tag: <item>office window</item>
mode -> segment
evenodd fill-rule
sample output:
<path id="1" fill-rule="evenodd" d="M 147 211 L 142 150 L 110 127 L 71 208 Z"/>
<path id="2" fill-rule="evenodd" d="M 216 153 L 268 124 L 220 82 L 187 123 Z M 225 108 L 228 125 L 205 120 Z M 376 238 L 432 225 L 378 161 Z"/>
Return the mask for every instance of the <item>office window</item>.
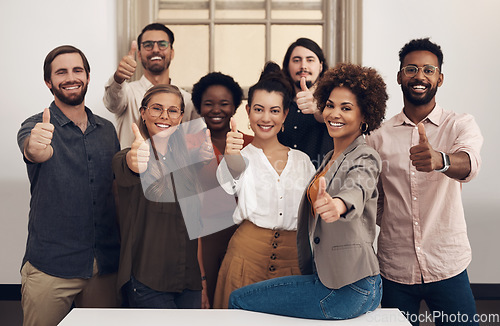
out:
<path id="1" fill-rule="evenodd" d="M 174 83 L 189 90 L 200 77 L 211 71 L 219 71 L 231 75 L 246 89 L 256 81 L 265 62 L 271 59 L 281 65 L 283 57 L 289 44 L 301 36 L 311 38 L 323 48 L 330 66 L 337 62 L 347 61 L 361 63 L 361 10 L 362 0 L 126 0 L 118 2 L 118 58 L 127 53 L 131 40 L 135 39 L 145 25 L 152 22 L 163 23 L 173 30 L 176 39 L 174 44 L 175 56 L 171 66 L 171 75 Z"/>

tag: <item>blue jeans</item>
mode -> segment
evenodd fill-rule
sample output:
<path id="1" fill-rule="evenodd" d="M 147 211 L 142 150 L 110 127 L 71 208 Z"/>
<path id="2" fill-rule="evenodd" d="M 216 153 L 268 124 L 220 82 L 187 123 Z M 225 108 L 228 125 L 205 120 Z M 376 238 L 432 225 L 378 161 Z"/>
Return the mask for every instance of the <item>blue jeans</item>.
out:
<path id="1" fill-rule="evenodd" d="M 383 282 L 384 292 L 382 303 L 382 308 L 397 308 L 402 311 L 413 326 L 418 326 L 420 321 L 432 321 L 437 325 L 479 325 L 479 323 L 473 321 L 476 310 L 474 298 L 470 286 L 467 272 L 466 270 L 454 277 L 444 280 L 435 282 L 411 285 L 407 285 L 398 283 L 382 278 Z M 419 315 L 421 300 L 424 300 L 431 312 L 428 316 L 423 315 Z"/>
<path id="2" fill-rule="evenodd" d="M 249 285 L 232 292 L 229 302 L 229 309 L 241 309 L 287 316 L 314 319 L 346 319 L 353 318 L 376 309 L 380 302 L 382 292 L 381 279 L 379 275 L 368 277 L 338 289 L 330 289 L 323 285 L 316 274 L 308 275 L 287 276 L 268 280 Z"/>
<path id="3" fill-rule="evenodd" d="M 124 304 L 127 307 L 133 308 L 170 309 L 201 309 L 201 291 L 195 291 L 186 289 L 182 292 L 178 293 L 174 292 L 162 292 L 154 290 L 148 287 L 140 282 L 132 276 L 129 282 L 128 282 L 123 286 Z"/>

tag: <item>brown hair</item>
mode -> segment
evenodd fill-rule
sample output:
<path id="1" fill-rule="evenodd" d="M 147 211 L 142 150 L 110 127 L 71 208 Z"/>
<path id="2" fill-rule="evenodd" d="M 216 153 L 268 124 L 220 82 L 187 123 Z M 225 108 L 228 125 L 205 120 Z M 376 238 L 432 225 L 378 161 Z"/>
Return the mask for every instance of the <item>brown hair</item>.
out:
<path id="1" fill-rule="evenodd" d="M 44 79 L 46 82 L 50 82 L 51 75 L 52 69 L 51 64 L 58 55 L 69 53 L 78 53 L 81 57 L 83 62 L 84 68 L 88 78 L 90 71 L 90 66 L 87 59 L 82 51 L 75 47 L 70 45 L 63 45 L 58 47 L 57 47 L 48 53 L 45 59 L 43 68 L 44 72 Z"/>
<path id="2" fill-rule="evenodd" d="M 317 88 L 313 94 L 322 113 L 329 97 L 334 88 L 339 87 L 344 87 L 349 89 L 356 97 L 357 103 L 368 126 L 367 130 L 362 133 L 368 134 L 380 126 L 385 116 L 386 104 L 388 97 L 386 90 L 386 85 L 383 79 L 375 69 L 358 65 L 346 63 L 341 63 L 326 72 L 320 80 Z"/>

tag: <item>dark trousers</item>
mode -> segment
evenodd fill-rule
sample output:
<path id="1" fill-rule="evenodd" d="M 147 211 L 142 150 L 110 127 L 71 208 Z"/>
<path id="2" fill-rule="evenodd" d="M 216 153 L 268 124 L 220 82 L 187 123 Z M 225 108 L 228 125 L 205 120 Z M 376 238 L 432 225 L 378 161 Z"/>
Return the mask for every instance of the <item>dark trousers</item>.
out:
<path id="1" fill-rule="evenodd" d="M 172 292 L 162 292 L 154 290 L 148 287 L 140 282 L 132 276 L 129 282 L 123 286 L 124 306 L 132 308 L 169 309 L 201 309 L 201 291 L 195 291 L 186 289 L 180 293 Z"/>
<path id="2" fill-rule="evenodd" d="M 407 285 L 398 283 L 382 278 L 383 284 L 383 294 L 381 304 L 383 308 L 397 308 L 403 313 L 413 326 L 418 326 L 420 322 L 433 322 L 437 325 L 480 325 L 476 320 L 475 322 L 476 308 L 466 269 L 456 276 L 440 281 L 435 282 L 411 285 Z M 419 314 L 420 308 L 420 304 L 423 299 L 430 310 L 430 314 Z"/>

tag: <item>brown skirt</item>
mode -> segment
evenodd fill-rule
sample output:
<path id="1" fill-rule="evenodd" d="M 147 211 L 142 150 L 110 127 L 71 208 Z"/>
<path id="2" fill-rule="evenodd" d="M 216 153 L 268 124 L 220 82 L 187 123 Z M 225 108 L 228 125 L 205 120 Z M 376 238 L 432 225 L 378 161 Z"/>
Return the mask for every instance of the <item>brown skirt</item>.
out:
<path id="1" fill-rule="evenodd" d="M 219 271 L 213 307 L 218 309 L 223 308 L 227 308 L 229 299 L 231 292 L 241 287 L 265 280 L 283 276 L 296 275 L 300 275 L 300 270 L 298 264 L 298 260 L 296 242 L 296 231 L 273 230 L 259 227 L 250 222 L 245 220 L 236 231 L 230 240 L 227 251 Z"/>

